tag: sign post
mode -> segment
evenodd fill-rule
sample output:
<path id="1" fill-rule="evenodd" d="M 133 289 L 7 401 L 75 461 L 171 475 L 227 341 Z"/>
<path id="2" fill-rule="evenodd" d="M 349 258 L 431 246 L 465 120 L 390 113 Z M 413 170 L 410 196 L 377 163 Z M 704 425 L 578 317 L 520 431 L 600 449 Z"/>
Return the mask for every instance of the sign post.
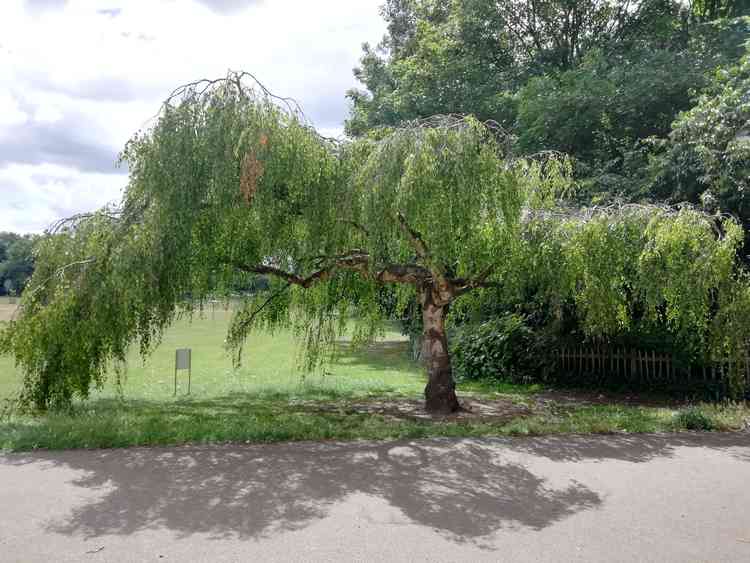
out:
<path id="1" fill-rule="evenodd" d="M 187 394 L 190 395 L 191 379 L 191 349 L 176 349 L 175 364 L 174 387 L 174 394 L 176 397 L 177 391 L 177 374 L 178 370 L 188 370 L 188 389 Z"/>

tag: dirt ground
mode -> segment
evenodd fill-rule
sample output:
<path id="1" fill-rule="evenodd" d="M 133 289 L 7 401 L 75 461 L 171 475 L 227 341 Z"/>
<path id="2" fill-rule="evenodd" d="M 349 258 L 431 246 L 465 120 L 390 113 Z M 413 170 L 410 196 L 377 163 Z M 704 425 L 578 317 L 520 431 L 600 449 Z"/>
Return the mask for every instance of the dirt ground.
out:
<path id="1" fill-rule="evenodd" d="M 423 400 L 391 397 L 380 400 L 361 401 L 327 405 L 315 402 L 299 401 L 300 405 L 314 411 L 337 412 L 344 414 L 377 414 L 394 419 L 457 421 L 483 421 L 502 422 L 556 408 L 573 408 L 587 406 L 621 405 L 626 406 L 661 407 L 670 408 L 682 406 L 686 402 L 673 398 L 608 392 L 604 393 L 584 390 L 549 390 L 528 397 L 528 401 L 517 401 L 502 397 L 483 397 L 466 393 L 458 393 L 462 410 L 448 415 L 433 414 L 425 412 Z"/>
<path id="2" fill-rule="evenodd" d="M 302 404 L 316 411 L 337 412 L 344 414 L 377 414 L 394 419 L 409 419 L 455 421 L 472 420 L 503 421 L 532 414 L 532 410 L 526 406 L 507 399 L 491 399 L 460 395 L 462 410 L 448 415 L 434 414 L 426 412 L 424 408 L 424 400 L 418 399 L 390 398 L 386 399 L 347 403 L 346 405 L 322 405 L 316 403 Z"/>
<path id="3" fill-rule="evenodd" d="M 534 400 L 537 405 L 542 406 L 550 403 L 554 403 L 559 406 L 572 407 L 602 405 L 615 405 L 650 407 L 663 407 L 667 408 L 683 406 L 688 402 L 683 399 L 644 393 L 620 393 L 608 391 L 604 392 L 583 390 L 556 389 L 542 392 L 534 395 Z"/>

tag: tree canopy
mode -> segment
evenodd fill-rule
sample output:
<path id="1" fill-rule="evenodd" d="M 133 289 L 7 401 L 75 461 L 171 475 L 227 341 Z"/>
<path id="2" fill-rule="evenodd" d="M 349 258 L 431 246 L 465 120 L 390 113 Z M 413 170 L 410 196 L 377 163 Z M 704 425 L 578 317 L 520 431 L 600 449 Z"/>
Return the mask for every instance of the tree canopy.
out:
<path id="1" fill-rule="evenodd" d="M 717 357 L 741 349 L 747 337 L 747 321 L 732 312 L 747 310 L 748 290 L 734 259 L 739 229 L 731 220 L 720 222 L 695 211 L 670 212 L 658 207 L 642 207 L 638 213 L 568 212 L 559 199 L 570 189 L 569 161 L 554 152 L 518 159 L 508 153 L 503 131 L 473 118 L 438 117 L 409 123 L 350 142 L 334 142 L 318 135 L 292 101 L 273 96 L 244 73 L 232 73 L 223 80 L 197 82 L 177 89 L 163 106 L 152 127 L 134 136 L 123 152 L 131 176 L 121 205 L 61 221 L 40 241 L 36 272 L 23 299 L 20 315 L 1 333 L 0 350 L 12 352 L 25 373 L 23 401 L 41 408 L 66 404 L 103 382 L 111 366 L 124 362 L 128 346 L 137 342 L 145 356 L 158 342 L 164 330 L 178 316 L 195 312 L 216 290 L 263 275 L 272 280 L 267 290 L 253 294 L 235 316 L 226 341 L 237 352 L 253 328 L 293 327 L 305 343 L 310 364 L 318 361 L 349 322 L 354 322 L 357 341 L 372 339 L 385 315 L 380 286 L 393 285 L 399 310 L 417 300 L 423 321 L 428 377 L 426 408 L 443 412 L 457 409 L 445 324 L 447 310 L 456 300 L 483 288 L 513 288 L 524 275 L 561 300 L 572 296 L 591 334 L 607 334 L 630 318 L 625 296 L 636 291 L 653 315 L 667 315 L 675 331 L 687 336 L 695 329 Z M 716 334 L 706 324 L 716 320 L 736 329 Z"/>
<path id="2" fill-rule="evenodd" d="M 652 83 L 671 63 L 680 68 L 670 76 L 677 83 L 663 94 L 636 89 L 668 108 L 662 119 L 670 120 L 685 106 L 690 88 L 701 88 L 705 75 L 718 65 L 733 61 L 747 36 L 747 26 L 728 20 L 749 13 L 750 7 L 740 2 L 696 2 L 691 6 L 665 0 L 592 0 L 571 2 L 567 0 L 518 0 L 507 2 L 484 0 L 437 2 L 429 0 L 387 0 L 382 11 L 389 30 L 377 48 L 365 43 L 363 56 L 355 75 L 365 88 L 347 93 L 353 104 L 346 130 L 357 136 L 372 128 L 440 113 L 471 113 L 481 120 L 492 119 L 510 128 L 516 125 L 516 106 L 529 96 L 522 91 L 529 80 L 542 75 L 553 82 L 579 67 L 594 53 L 599 53 L 607 73 L 619 68 L 621 74 L 633 70 L 645 75 L 654 66 Z M 560 108 L 548 103 L 551 112 L 560 114 Z M 620 111 L 637 111 L 631 105 L 624 105 Z M 517 126 L 523 132 L 523 120 Z M 618 85 L 628 87 L 627 80 Z"/>
<path id="3" fill-rule="evenodd" d="M 562 164 L 551 158 L 545 163 L 506 160 L 492 130 L 473 119 L 446 119 L 404 127 L 381 139 L 341 145 L 321 138 L 290 103 L 246 87 L 243 74 L 233 74 L 224 80 L 196 83 L 180 89 L 166 102 L 152 130 L 134 136 L 122 153 L 129 166 L 130 180 L 121 209 L 108 209 L 60 223 L 40 245 L 39 264 L 19 318 L 4 334 L 4 348 L 12 350 L 26 373 L 27 400 L 41 406 L 87 395 L 90 386 L 102 382 L 111 360 L 123 362 L 128 344 L 137 339 L 146 354 L 178 313 L 195 310 L 212 290 L 242 276 L 272 276 L 271 298 L 261 293 L 237 314 L 230 330 L 228 343 L 237 350 L 252 327 L 293 324 L 303 335 L 312 359 L 350 318 L 360 319 L 360 337 L 372 336 L 379 316 L 377 286 L 397 282 L 420 292 L 440 311 L 456 295 L 491 280 L 492 266 L 519 228 L 522 207 L 547 200 L 562 183 Z"/>

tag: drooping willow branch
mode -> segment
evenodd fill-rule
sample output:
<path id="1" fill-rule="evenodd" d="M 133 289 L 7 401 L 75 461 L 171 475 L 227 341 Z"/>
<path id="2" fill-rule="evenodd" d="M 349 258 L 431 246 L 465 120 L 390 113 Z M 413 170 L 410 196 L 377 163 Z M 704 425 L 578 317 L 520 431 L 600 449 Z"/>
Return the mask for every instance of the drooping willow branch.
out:
<path id="1" fill-rule="evenodd" d="M 46 229 L 45 233 L 49 235 L 55 235 L 67 230 L 73 230 L 82 223 L 90 219 L 97 217 L 106 218 L 113 222 L 119 221 L 122 217 L 122 211 L 114 208 L 110 209 L 106 208 L 99 211 L 81 213 L 68 217 L 57 220 Z"/>
<path id="2" fill-rule="evenodd" d="M 336 146 L 340 143 L 339 139 L 324 136 L 320 134 L 305 113 L 297 100 L 291 97 L 281 96 L 274 93 L 268 88 L 252 73 L 245 71 L 236 71 L 229 69 L 225 77 L 213 79 L 204 78 L 184 84 L 174 89 L 164 101 L 159 112 L 147 121 L 146 124 L 159 117 L 166 107 L 172 107 L 174 101 L 193 94 L 198 98 L 209 97 L 212 93 L 212 88 L 218 85 L 227 86 L 231 85 L 236 88 L 237 94 L 246 98 L 257 90 L 268 100 L 273 102 L 300 123 L 305 125 L 308 130 L 321 140 Z M 247 86 L 244 82 L 247 78 L 253 85 Z"/>
<path id="3" fill-rule="evenodd" d="M 292 282 L 288 282 L 273 293 L 246 318 L 242 319 L 240 326 L 240 330 L 245 330 L 251 326 L 260 313 L 283 294 L 292 286 Z"/>
<path id="4" fill-rule="evenodd" d="M 644 215 L 652 218 L 657 214 L 663 217 L 674 217 L 684 210 L 689 210 L 698 214 L 710 225 L 717 237 L 721 238 L 723 234 L 721 227 L 722 220 L 738 220 L 738 218 L 730 213 L 724 212 L 710 214 L 689 203 L 683 203 L 676 205 L 665 203 L 629 203 L 618 199 L 608 204 L 583 207 L 566 207 L 561 205 L 550 209 L 525 209 L 522 216 L 522 222 L 527 223 L 537 220 L 552 220 L 563 221 L 574 220 L 582 225 L 592 221 L 607 217 L 613 219 L 621 219 L 628 216 Z"/>

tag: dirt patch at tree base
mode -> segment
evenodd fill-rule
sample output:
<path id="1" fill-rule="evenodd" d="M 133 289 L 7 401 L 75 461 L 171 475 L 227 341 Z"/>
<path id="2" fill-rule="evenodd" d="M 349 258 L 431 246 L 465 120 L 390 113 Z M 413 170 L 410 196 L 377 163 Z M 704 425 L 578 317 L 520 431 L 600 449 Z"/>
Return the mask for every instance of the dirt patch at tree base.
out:
<path id="1" fill-rule="evenodd" d="M 462 421 L 473 421 L 503 422 L 533 414 L 530 408 L 507 399 L 482 399 L 470 397 L 460 397 L 461 410 L 448 414 L 429 413 L 425 409 L 423 400 L 411 399 L 394 399 L 352 402 L 341 405 L 305 405 L 318 412 L 349 414 L 373 414 L 392 419 L 408 419 L 415 420 L 457 422 Z"/>
<path id="2" fill-rule="evenodd" d="M 292 403 L 308 411 L 330 414 L 353 415 L 362 414 L 377 415 L 394 420 L 412 420 L 454 422 L 508 422 L 513 419 L 543 413 L 553 412 L 559 409 L 574 409 L 579 407 L 619 405 L 633 407 L 654 407 L 677 408 L 687 405 L 686 401 L 654 396 L 645 396 L 636 394 L 604 393 L 576 390 L 549 390 L 530 396 L 527 405 L 505 397 L 492 398 L 460 394 L 459 399 L 462 410 L 448 414 L 429 413 L 425 409 L 424 400 L 420 398 L 399 398 L 395 397 L 339 403 L 322 404 L 314 401 L 301 401 Z"/>

